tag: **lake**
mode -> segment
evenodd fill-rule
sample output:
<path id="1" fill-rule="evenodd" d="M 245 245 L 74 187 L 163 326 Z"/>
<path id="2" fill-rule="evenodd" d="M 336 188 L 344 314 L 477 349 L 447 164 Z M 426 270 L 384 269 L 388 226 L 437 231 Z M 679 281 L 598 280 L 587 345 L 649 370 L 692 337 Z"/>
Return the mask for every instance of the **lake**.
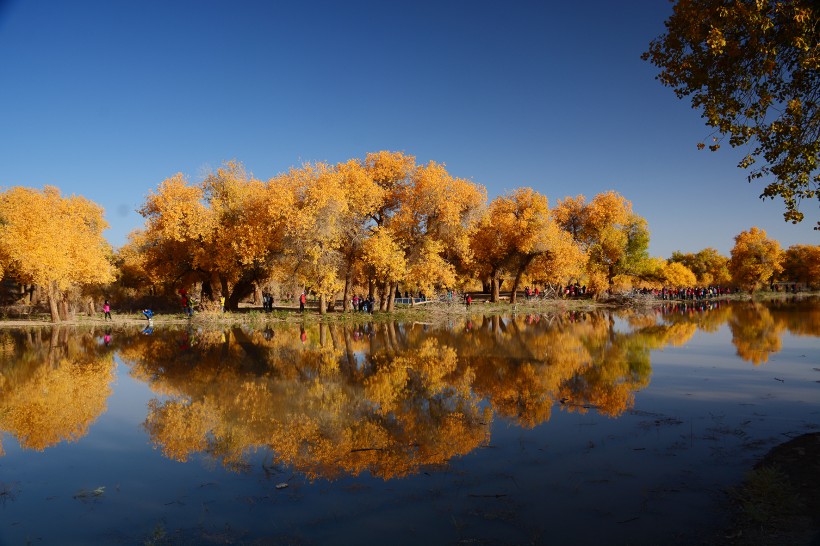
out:
<path id="1" fill-rule="evenodd" d="M 726 492 L 773 446 L 820 426 L 820 300 L 797 299 L 777 302 L 714 302 L 660 305 L 655 309 L 482 316 L 479 307 L 444 324 L 404 323 L 279 325 L 217 329 L 102 325 L 94 329 L 38 328 L 0 330 L 0 544 L 596 544 L 685 544 L 711 535 L 727 523 Z"/>

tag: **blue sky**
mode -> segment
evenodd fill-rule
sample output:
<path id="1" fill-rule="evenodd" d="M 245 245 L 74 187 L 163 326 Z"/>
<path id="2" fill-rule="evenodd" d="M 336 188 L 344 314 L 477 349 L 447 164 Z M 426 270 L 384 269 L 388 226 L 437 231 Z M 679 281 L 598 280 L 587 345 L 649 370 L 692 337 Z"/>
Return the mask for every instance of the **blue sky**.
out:
<path id="1" fill-rule="evenodd" d="M 696 150 L 696 143 L 710 136 L 698 113 L 653 79 L 657 70 L 639 58 L 651 39 L 661 33 L 672 6 L 663 0 L 552 2 L 419 1 L 415 2 L 306 1 L 300 2 L 248 1 L 0 0 L 0 186 L 58 186 L 64 194 L 83 195 L 104 207 L 111 228 L 104 234 L 117 248 L 144 219 L 134 211 L 162 180 L 180 171 L 195 182 L 227 160 L 238 159 L 258 178 L 266 179 L 306 161 L 338 162 L 379 150 L 405 151 L 422 163 L 432 160 L 446 164 L 450 173 L 485 185 L 491 198 L 526 185 L 548 196 L 551 205 L 564 196 L 617 190 L 650 225 L 652 256 L 669 257 L 673 251 L 696 252 L 710 245 L 728 256 L 736 234 L 757 225 L 783 245 L 818 244 L 817 206 L 803 207 L 808 219 L 796 226 L 782 221 L 782 202 L 757 199 L 763 187 L 746 182 L 746 172 L 735 167 L 743 152 L 727 148 L 715 153 Z"/>

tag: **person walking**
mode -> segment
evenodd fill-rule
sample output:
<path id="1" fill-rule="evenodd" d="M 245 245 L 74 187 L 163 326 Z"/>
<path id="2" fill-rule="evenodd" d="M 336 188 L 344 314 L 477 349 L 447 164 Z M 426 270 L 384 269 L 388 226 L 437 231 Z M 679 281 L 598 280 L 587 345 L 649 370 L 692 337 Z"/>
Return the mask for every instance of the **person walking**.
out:
<path id="1" fill-rule="evenodd" d="M 113 322 L 110 311 L 110 304 L 108 300 L 105 300 L 103 306 L 104 315 L 104 319 L 105 321 L 110 320 Z"/>
<path id="2" fill-rule="evenodd" d="M 306 300 L 306 295 L 304 291 L 303 291 L 299 298 L 300 310 L 300 312 L 304 312 L 305 308 Z"/>

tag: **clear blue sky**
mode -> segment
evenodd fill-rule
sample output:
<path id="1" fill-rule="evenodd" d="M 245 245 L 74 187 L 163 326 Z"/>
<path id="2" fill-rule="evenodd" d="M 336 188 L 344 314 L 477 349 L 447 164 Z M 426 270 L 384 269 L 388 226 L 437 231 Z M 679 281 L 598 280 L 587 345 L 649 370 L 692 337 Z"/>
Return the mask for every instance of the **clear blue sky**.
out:
<path id="1" fill-rule="evenodd" d="M 715 153 L 695 149 L 710 134 L 697 113 L 654 80 L 656 69 L 639 58 L 651 39 L 661 33 L 672 5 L 662 0 L 562 2 L 390 1 L 252 1 L 0 0 L 0 186 L 58 186 L 64 194 L 81 194 L 104 207 L 110 227 L 105 236 L 117 248 L 144 219 L 134 211 L 162 180 L 180 171 L 196 182 L 227 159 L 239 159 L 257 178 L 266 179 L 306 161 L 338 162 L 379 150 L 406 151 L 421 161 L 445 162 L 450 173 L 485 185 L 491 198 L 520 186 L 533 187 L 551 200 L 613 189 L 624 195 L 650 224 L 650 254 L 667 258 L 675 250 L 695 252 L 711 245 L 727 256 L 738 233 L 757 225 L 784 245 L 818 243 L 816 203 L 804 208 L 808 219 L 796 227 L 782 221 L 782 202 L 758 200 L 762 187 L 751 185 L 736 164 L 742 153 L 728 148 Z"/>

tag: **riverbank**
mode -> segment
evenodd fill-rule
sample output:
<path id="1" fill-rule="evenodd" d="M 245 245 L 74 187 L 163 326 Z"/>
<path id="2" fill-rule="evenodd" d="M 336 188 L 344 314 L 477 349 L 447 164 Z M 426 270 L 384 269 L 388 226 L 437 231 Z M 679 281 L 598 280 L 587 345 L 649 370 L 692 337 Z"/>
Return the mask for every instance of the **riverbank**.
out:
<path id="1" fill-rule="evenodd" d="M 728 495 L 733 513 L 732 526 L 714 540 L 713 544 L 732 546 L 755 546 L 763 544 L 781 544 L 813 546 L 820 545 L 820 431 L 801 435 L 774 447 L 754 467 L 741 485 L 730 490 Z"/>
<path id="2" fill-rule="evenodd" d="M 251 326 L 280 323 L 356 323 L 395 321 L 434 322 L 472 315 L 547 314 L 562 314 L 568 312 L 588 312 L 604 309 L 631 308 L 648 308 L 672 304 L 701 305 L 716 301 L 773 301 L 800 298 L 820 297 L 820 292 L 802 292 L 797 294 L 764 292 L 751 295 L 743 293 L 726 295 L 719 298 L 699 300 L 662 300 L 649 296 L 616 296 L 605 299 L 578 298 L 527 300 L 521 297 L 514 305 L 506 301 L 492 303 L 479 297 L 469 307 L 461 303 L 427 302 L 422 305 L 399 305 L 392 312 L 378 311 L 371 313 L 335 310 L 322 314 L 318 311 L 316 302 L 310 302 L 305 312 L 300 312 L 297 305 L 280 305 L 269 311 L 263 311 L 260 307 L 249 304 L 241 304 L 239 310 L 234 312 L 195 312 L 191 319 L 181 313 L 157 313 L 153 318 L 154 325 L 165 324 L 182 325 L 192 323 L 201 326 L 247 325 Z M 55 324 L 46 313 L 32 313 L 23 318 L 0 318 L 0 327 L 61 326 L 137 325 L 149 323 L 141 313 L 119 313 L 115 307 L 112 311 L 113 320 L 106 321 L 101 313 L 93 316 L 77 315 L 72 319 Z"/>

